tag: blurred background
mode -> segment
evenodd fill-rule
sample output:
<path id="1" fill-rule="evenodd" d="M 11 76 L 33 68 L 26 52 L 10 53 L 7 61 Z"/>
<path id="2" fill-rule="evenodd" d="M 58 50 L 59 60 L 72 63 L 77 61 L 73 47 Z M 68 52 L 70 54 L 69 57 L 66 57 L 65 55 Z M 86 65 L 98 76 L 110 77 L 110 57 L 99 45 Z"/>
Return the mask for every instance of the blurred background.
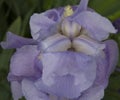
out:
<path id="1" fill-rule="evenodd" d="M 5 40 L 6 32 L 9 31 L 10 31 L 18 35 L 26 37 L 31 37 L 30 33 L 29 24 L 29 20 L 30 16 L 34 13 L 40 13 L 48 9 L 50 9 L 56 7 L 65 6 L 69 4 L 70 5 L 78 5 L 80 0 L 0 0 L 0 42 L 4 40 Z M 13 53 L 16 50 L 3 50 L 0 46 L 0 100 L 13 100 L 12 97 L 10 87 L 9 81 L 8 83 L 7 79 L 7 75 L 9 71 L 9 64 L 10 58 Z M 89 5 L 89 6 L 102 15 L 108 18 L 113 22 L 117 19 L 120 18 L 120 0 L 90 0 Z M 112 75 L 111 74 L 109 85 L 107 89 L 105 91 L 105 96 L 103 100 L 120 100 L 120 72 L 116 70 L 115 71 Z M 118 44 L 118 45 L 120 49 L 120 33 L 119 33 L 115 35 L 111 35 L 110 38 L 114 39 Z M 120 68 L 120 59 L 118 63 L 119 64 L 115 67 Z M 25 100 L 23 97 L 21 100 Z M 120 25 L 119 26 L 120 28 Z"/>

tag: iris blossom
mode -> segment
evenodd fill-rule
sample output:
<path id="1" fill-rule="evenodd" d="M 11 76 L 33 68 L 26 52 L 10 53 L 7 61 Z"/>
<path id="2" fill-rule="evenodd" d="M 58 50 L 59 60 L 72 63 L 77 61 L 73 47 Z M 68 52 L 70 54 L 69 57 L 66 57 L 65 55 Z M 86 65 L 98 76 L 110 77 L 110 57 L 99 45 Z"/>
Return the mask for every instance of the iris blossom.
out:
<path id="1" fill-rule="evenodd" d="M 16 51 L 12 57 L 10 63 L 10 71 L 8 75 L 8 79 L 11 83 L 11 87 L 13 95 L 14 100 L 17 100 L 23 96 L 28 100 L 101 100 L 104 95 L 104 89 L 107 87 L 110 74 L 114 71 L 118 58 L 118 48 L 116 42 L 113 40 L 106 40 L 110 33 L 116 33 L 117 31 L 113 26 L 111 22 L 106 18 L 100 15 L 90 8 L 87 7 L 88 3 L 88 0 L 82 0 L 78 6 L 69 6 L 48 10 L 40 14 L 33 14 L 30 19 L 30 24 L 31 34 L 34 39 L 28 39 L 15 35 L 10 32 L 7 33 L 7 40 L 1 43 L 1 46 L 6 49 L 11 48 L 16 48 Z"/>

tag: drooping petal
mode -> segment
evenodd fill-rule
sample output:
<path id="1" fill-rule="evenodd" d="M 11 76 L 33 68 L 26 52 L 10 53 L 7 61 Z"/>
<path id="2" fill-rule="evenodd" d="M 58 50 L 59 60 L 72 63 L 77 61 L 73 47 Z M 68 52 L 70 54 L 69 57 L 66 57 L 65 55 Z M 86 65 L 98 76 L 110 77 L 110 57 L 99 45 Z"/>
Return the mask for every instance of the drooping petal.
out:
<path id="1" fill-rule="evenodd" d="M 104 89 L 102 85 L 100 86 L 94 86 L 96 85 L 93 86 L 84 92 L 83 92 L 82 96 L 79 96 L 81 97 L 77 100 L 101 100 L 103 98 L 104 94 Z"/>
<path id="2" fill-rule="evenodd" d="M 73 98 L 78 97 L 81 93 L 81 92 L 85 90 L 91 86 L 96 76 L 96 64 L 94 61 L 93 57 L 89 56 L 88 56 L 84 54 L 72 52 L 67 51 L 69 52 L 53 53 L 49 53 L 41 54 L 41 60 L 43 65 L 43 69 L 42 80 L 38 80 L 40 81 L 36 82 L 36 86 L 41 90 L 47 92 L 48 92 L 51 94 L 55 94 L 55 95 L 69 98 Z"/>
<path id="3" fill-rule="evenodd" d="M 114 28 L 112 24 L 107 18 L 103 17 L 100 15 L 94 12 L 87 11 L 83 11 L 85 12 L 82 12 L 77 16 L 72 19 L 74 20 L 86 29 L 88 30 L 88 35 L 93 38 L 101 41 L 102 40 L 107 39 L 109 35 L 109 33 L 115 33 L 117 32 L 115 28 Z"/>
<path id="4" fill-rule="evenodd" d="M 108 67 L 108 71 L 107 69 L 108 73 L 107 71 L 108 76 L 113 72 L 117 64 L 118 60 L 119 53 L 117 43 L 113 40 L 108 40 L 104 42 L 106 45 L 106 47 L 105 52 L 107 56 L 107 60 L 109 64 Z"/>
<path id="5" fill-rule="evenodd" d="M 25 95 L 26 100 L 49 100 L 47 95 L 44 93 L 40 91 L 38 91 L 38 90 L 35 86 L 33 82 L 26 79 L 25 78 L 22 82 L 22 90 L 24 97 Z"/>
<path id="6" fill-rule="evenodd" d="M 37 44 L 37 40 L 36 42 L 35 40 L 22 37 L 16 35 L 10 32 L 7 32 L 7 38 L 5 42 L 1 42 L 1 46 L 5 49 L 18 48 L 19 48 L 25 45 L 36 45 Z"/>
<path id="7" fill-rule="evenodd" d="M 40 52 L 36 49 L 37 47 L 36 46 L 28 45 L 23 47 L 19 49 L 17 49 L 17 50 L 13 56 L 12 55 L 10 66 L 10 70 L 12 74 L 19 76 L 32 76 L 36 74 L 37 74 L 34 67 L 34 62 L 35 58 L 38 54 Z"/>
<path id="8" fill-rule="evenodd" d="M 42 50 L 44 52 L 54 52 L 67 51 L 67 48 L 68 50 L 71 46 L 71 42 L 68 38 L 63 35 L 57 34 L 54 35 L 49 37 L 41 42 L 39 46 L 40 50 Z"/>
<path id="9" fill-rule="evenodd" d="M 54 33 L 54 31 L 56 31 L 54 28 L 56 25 L 55 26 L 56 20 L 59 20 L 59 15 L 56 10 L 50 10 L 43 13 L 39 14 L 33 14 L 30 19 L 30 22 L 31 34 L 34 40 L 35 38 L 35 40 L 38 39 L 40 36 L 42 39 Z"/>
<path id="10" fill-rule="evenodd" d="M 80 36 L 74 39 L 73 42 L 73 47 L 74 47 L 76 51 L 84 53 L 90 55 L 95 56 L 102 52 L 105 47 L 105 44 L 104 44 L 93 39 L 89 37 L 84 35 L 80 35 Z"/>
<path id="11" fill-rule="evenodd" d="M 12 81 L 11 83 L 11 87 L 12 93 L 14 100 L 18 100 L 23 96 L 22 91 L 22 87 L 20 83 L 16 81 Z"/>

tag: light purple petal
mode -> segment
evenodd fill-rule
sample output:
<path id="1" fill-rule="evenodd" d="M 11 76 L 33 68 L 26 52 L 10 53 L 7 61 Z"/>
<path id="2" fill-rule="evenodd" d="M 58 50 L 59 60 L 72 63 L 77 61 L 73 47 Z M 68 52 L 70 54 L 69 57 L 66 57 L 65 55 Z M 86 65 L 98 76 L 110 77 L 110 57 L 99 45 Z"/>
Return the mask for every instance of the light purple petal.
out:
<path id="1" fill-rule="evenodd" d="M 49 100 L 47 95 L 44 93 L 40 91 L 37 91 L 39 90 L 35 87 L 33 82 L 26 79 L 25 78 L 22 82 L 22 90 L 24 97 L 25 95 L 26 100 Z"/>
<path id="2" fill-rule="evenodd" d="M 24 45 L 31 45 L 29 44 L 33 45 L 36 45 L 37 44 L 37 40 L 36 42 L 35 40 L 22 37 L 16 35 L 10 32 L 7 32 L 7 38 L 5 42 L 1 42 L 1 46 L 5 49 L 18 48 L 22 47 Z"/>
<path id="3" fill-rule="evenodd" d="M 79 96 L 81 92 L 85 90 L 90 87 L 93 83 L 95 79 L 96 75 L 96 63 L 94 62 L 95 60 L 91 57 L 80 53 L 70 52 L 63 52 L 59 53 L 46 53 L 41 55 L 41 59 L 43 66 L 43 68 L 42 81 L 41 80 L 36 83 L 36 86 L 43 91 L 48 92 L 54 94 L 58 96 L 61 96 L 70 98 L 74 98 Z M 43 83 L 40 82 L 42 82 L 43 80 Z M 41 85 L 42 84 L 44 85 Z"/>
<path id="4" fill-rule="evenodd" d="M 38 55 L 39 51 L 37 51 L 36 46 L 28 45 L 23 47 L 19 49 L 17 49 L 17 50 L 13 56 L 12 56 L 10 65 L 10 69 L 11 73 L 17 76 L 34 76 L 36 73 L 34 63 L 35 57 Z"/>
<path id="5" fill-rule="evenodd" d="M 82 97 L 81 95 L 80 100 L 101 100 L 103 98 L 104 94 L 104 90 L 108 84 L 108 79 L 111 73 L 114 69 L 117 63 L 118 59 L 118 50 L 116 42 L 112 40 L 108 40 L 104 42 L 106 44 L 105 53 L 104 51 L 105 55 L 104 56 L 100 56 L 96 57 L 97 66 L 97 70 L 96 77 L 95 81 L 92 87 L 91 87 L 87 90 L 83 92 Z"/>
<path id="6" fill-rule="evenodd" d="M 96 74 L 97 72 L 96 77 L 94 84 L 99 85 L 103 84 L 105 88 L 108 82 L 107 74 L 108 68 L 109 67 L 108 64 L 107 60 L 106 55 L 104 52 L 100 52 L 102 53 L 100 54 L 96 57 L 97 66 L 97 70 Z"/>
<path id="7" fill-rule="evenodd" d="M 56 30 L 53 28 L 57 25 L 54 24 L 57 23 L 53 20 L 57 20 L 60 18 L 57 19 L 56 16 L 59 17 L 59 15 L 58 15 L 56 10 L 49 10 L 51 11 L 47 11 L 43 13 L 39 14 L 33 14 L 30 19 L 30 22 L 31 34 L 34 40 L 35 38 L 35 40 L 38 39 L 40 36 L 41 38 L 48 37 L 46 36 L 50 34 L 51 36 L 52 32 L 51 33 L 51 35 L 50 32 L 51 31 L 53 31 Z M 49 17 L 54 16 L 51 18 Z M 55 19 L 54 17 L 55 15 Z"/>
<path id="8" fill-rule="evenodd" d="M 107 71 L 108 76 L 113 72 L 117 64 L 118 60 L 119 53 L 117 43 L 113 40 L 108 40 L 104 42 L 106 45 L 106 49 L 105 50 L 107 57 L 107 58 L 109 65 L 107 69 L 108 69 L 108 73 Z"/>
<path id="9" fill-rule="evenodd" d="M 81 13 L 79 12 L 87 10 L 88 6 L 87 8 L 89 0 L 81 0 L 79 5 L 77 9 L 77 13 Z"/>
<path id="10" fill-rule="evenodd" d="M 16 81 L 12 81 L 11 83 L 11 87 L 12 93 L 14 100 L 18 100 L 23 96 L 22 92 L 22 88 L 20 83 Z"/>
<path id="11" fill-rule="evenodd" d="M 88 30 L 88 35 L 93 38 L 99 40 L 103 40 L 108 38 L 110 32 L 111 33 L 115 33 L 117 32 L 115 28 L 114 28 L 112 24 L 107 18 L 103 17 L 100 15 L 94 12 L 87 11 L 81 12 L 78 16 L 74 17 L 73 21 L 74 20 L 86 29 Z"/>
<path id="12" fill-rule="evenodd" d="M 81 97 L 80 96 L 79 100 L 101 100 L 103 98 L 104 94 L 104 89 L 102 85 L 100 86 L 94 86 L 96 85 L 93 86 L 84 92 L 83 93 Z"/>
<path id="13" fill-rule="evenodd" d="M 96 61 L 98 66 L 97 68 L 97 72 L 96 77 L 94 84 L 97 85 L 101 85 L 102 84 L 105 89 L 108 84 L 109 77 L 110 75 L 114 70 L 118 60 L 118 48 L 116 42 L 112 40 L 108 40 L 104 42 L 106 45 L 106 47 L 104 51 L 104 54 L 102 54 L 96 57 Z"/>
<path id="14" fill-rule="evenodd" d="M 56 9 L 52 9 L 50 10 L 49 10 L 45 12 L 45 16 L 46 16 L 50 19 L 56 22 L 60 20 L 60 16 L 58 11 Z"/>

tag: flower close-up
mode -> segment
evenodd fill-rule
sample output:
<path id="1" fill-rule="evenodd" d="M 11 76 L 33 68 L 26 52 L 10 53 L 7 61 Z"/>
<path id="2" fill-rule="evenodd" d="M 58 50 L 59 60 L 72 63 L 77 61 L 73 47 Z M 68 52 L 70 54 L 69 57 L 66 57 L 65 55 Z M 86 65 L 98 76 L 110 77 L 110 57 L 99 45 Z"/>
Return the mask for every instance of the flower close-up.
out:
<path id="1" fill-rule="evenodd" d="M 32 38 L 26 38 L 18 36 L 10 32 L 7 33 L 7 37 L 6 41 L 1 42 L 1 46 L 5 49 L 11 49 L 15 48 L 16 52 L 12 56 L 10 60 L 10 70 L 7 78 L 11 85 L 11 89 L 14 100 L 18 100 L 24 96 L 28 100 L 101 100 L 104 96 L 104 92 L 107 86 L 108 86 L 109 78 L 111 74 L 114 70 L 117 64 L 118 58 L 118 48 L 117 43 L 113 40 L 108 38 L 110 34 L 114 34 L 118 32 L 117 31 L 109 20 L 96 12 L 92 9 L 88 7 L 88 0 L 81 0 L 79 5 L 73 6 L 67 5 L 66 7 L 62 7 L 51 9 L 41 13 L 36 13 L 31 16 L 30 21 L 30 26 L 31 34 Z"/>

